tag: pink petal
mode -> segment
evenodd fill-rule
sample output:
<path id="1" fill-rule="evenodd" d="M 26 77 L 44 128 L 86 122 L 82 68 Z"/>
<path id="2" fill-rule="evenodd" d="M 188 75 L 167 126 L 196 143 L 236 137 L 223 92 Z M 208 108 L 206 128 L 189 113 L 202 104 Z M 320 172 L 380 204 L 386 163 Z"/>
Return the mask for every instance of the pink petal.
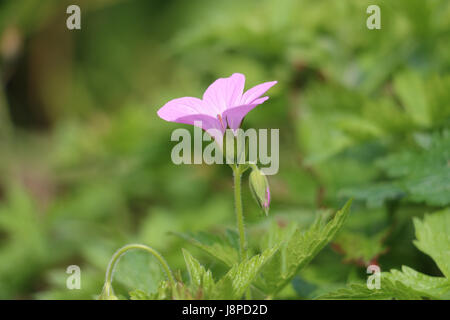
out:
<path id="1" fill-rule="evenodd" d="M 265 207 L 268 208 L 270 204 L 270 190 L 268 186 L 266 189 L 266 196 Z"/>
<path id="2" fill-rule="evenodd" d="M 203 96 L 203 100 L 205 104 L 208 108 L 212 108 L 216 114 L 220 114 L 228 108 L 239 105 L 241 100 L 245 82 L 245 76 L 239 73 L 235 73 L 227 78 L 219 78 L 208 87 Z"/>
<path id="3" fill-rule="evenodd" d="M 174 99 L 170 101 L 160 108 L 157 113 L 159 117 L 167 121 L 176 122 L 175 119 L 182 117 L 197 114 L 205 114 L 205 109 L 203 103 L 203 101 L 197 98 L 193 97 L 184 97 L 182 98 Z"/>
<path id="4" fill-rule="evenodd" d="M 272 81 L 270 82 L 266 82 L 255 86 L 248 90 L 242 95 L 241 102 L 240 104 L 243 105 L 247 104 L 251 104 L 268 90 L 278 82 L 276 81 Z"/>
<path id="5" fill-rule="evenodd" d="M 210 116 L 202 114 L 194 114 L 178 118 L 172 122 L 174 122 L 193 125 L 198 127 L 204 130 L 222 146 L 222 141 L 225 130 L 223 129 L 221 124 L 219 120 Z"/>
<path id="6" fill-rule="evenodd" d="M 237 130 L 240 126 L 242 121 L 247 114 L 249 112 L 258 105 L 261 104 L 269 98 L 270 97 L 265 97 L 254 100 L 252 104 L 243 105 L 231 108 L 225 111 L 222 116 L 228 124 L 229 128 L 233 130 Z"/>

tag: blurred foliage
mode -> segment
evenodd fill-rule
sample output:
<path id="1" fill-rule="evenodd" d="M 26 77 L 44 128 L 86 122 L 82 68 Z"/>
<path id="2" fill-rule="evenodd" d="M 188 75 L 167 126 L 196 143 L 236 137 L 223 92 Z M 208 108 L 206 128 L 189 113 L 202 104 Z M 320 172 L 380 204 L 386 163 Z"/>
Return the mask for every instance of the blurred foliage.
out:
<path id="1" fill-rule="evenodd" d="M 369 289 L 367 285 L 353 284 L 348 289 L 341 289 L 332 293 L 326 294 L 321 298 L 336 299 L 398 299 L 407 300 L 430 299 L 450 299 L 450 256 L 447 251 L 450 247 L 450 239 L 448 235 L 450 232 L 450 210 L 447 209 L 428 215 L 421 221 L 415 217 L 414 222 L 417 240 L 414 243 L 418 249 L 430 256 L 436 263 L 439 267 L 443 275 L 442 277 L 434 277 L 418 272 L 413 269 L 406 266 L 402 266 L 402 270 L 392 270 L 388 272 L 379 273 L 380 280 L 378 290 Z M 373 280 L 369 278 L 367 284 Z"/>
<path id="2" fill-rule="evenodd" d="M 248 189 L 244 191 L 244 209 L 252 251 L 260 253 L 262 243 L 270 242 L 263 234 L 277 235 L 276 229 L 294 225 L 306 229 L 318 216 L 342 206 L 347 197 L 354 197 L 353 209 L 342 232 L 308 267 L 292 275 L 292 284 L 279 293 L 284 298 L 312 298 L 342 288 L 349 282 L 366 280 L 366 265 L 376 262 L 383 271 L 407 265 L 411 268 L 391 274 L 391 281 L 405 276 L 442 278 L 449 264 L 437 257 L 449 247 L 431 246 L 423 223 L 436 225 L 432 217 L 420 222 L 424 214 L 450 206 L 450 4 L 447 0 L 345 1 L 289 0 L 166 1 L 160 0 L 109 0 L 71 1 L 5 0 L 0 3 L 0 196 L 0 298 L 91 299 L 100 293 L 107 264 L 114 250 L 131 241 L 148 244 L 162 252 L 174 270 L 184 267 L 182 248 L 190 249 L 183 254 L 194 269 L 197 258 L 216 274 L 224 275 L 228 270 L 203 250 L 170 233 L 212 232 L 226 236 L 226 230 L 234 228 L 231 169 L 218 165 L 175 165 L 170 161 L 171 131 L 181 125 L 168 123 L 158 118 L 155 111 L 170 99 L 183 96 L 199 96 L 212 80 L 240 71 L 247 76 L 246 88 L 263 81 L 278 80 L 269 100 L 245 117 L 244 128 L 280 128 L 280 172 L 269 178 L 273 197 L 269 219 L 261 217 Z M 116 273 L 114 287 L 119 297 L 146 297 L 164 294 L 163 274 L 152 257 L 138 251 L 123 258 Z M 82 29 L 71 31 L 66 28 L 66 6 L 79 3 L 82 13 Z M 81 290 L 67 290 L 65 269 L 72 264 L 81 266 Z M 367 5 L 380 5 L 382 30 L 366 29 Z M 435 239 L 448 237 L 448 230 L 433 228 Z M 414 236 L 413 218 L 416 226 L 419 251 L 412 243 Z"/>

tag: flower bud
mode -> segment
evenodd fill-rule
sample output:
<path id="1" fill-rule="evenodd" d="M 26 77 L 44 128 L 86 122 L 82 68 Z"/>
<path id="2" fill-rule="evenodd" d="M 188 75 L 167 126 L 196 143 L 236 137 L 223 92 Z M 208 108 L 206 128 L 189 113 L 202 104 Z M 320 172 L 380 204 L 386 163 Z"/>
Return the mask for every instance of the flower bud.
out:
<path id="1" fill-rule="evenodd" d="M 250 189 L 256 201 L 261 208 L 267 217 L 270 203 L 270 191 L 268 181 L 264 173 L 259 170 L 256 166 L 253 166 L 249 178 Z"/>

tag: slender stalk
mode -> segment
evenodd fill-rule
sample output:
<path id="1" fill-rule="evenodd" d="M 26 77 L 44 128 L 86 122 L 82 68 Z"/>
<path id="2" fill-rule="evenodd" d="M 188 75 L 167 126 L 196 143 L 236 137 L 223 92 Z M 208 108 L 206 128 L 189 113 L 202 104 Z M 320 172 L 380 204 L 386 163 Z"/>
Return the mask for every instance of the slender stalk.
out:
<path id="1" fill-rule="evenodd" d="M 242 204 L 241 193 L 241 180 L 242 172 L 238 166 L 234 164 L 233 168 L 234 184 L 234 189 L 235 211 L 236 215 L 237 227 L 239 235 L 240 253 L 240 260 L 242 261 L 247 258 L 247 246 L 245 234 L 244 221 Z"/>
<path id="2" fill-rule="evenodd" d="M 248 258 L 247 251 L 247 245 L 245 233 L 244 222 L 243 210 L 241 194 L 241 178 L 243 173 L 249 166 L 243 166 L 241 167 L 236 164 L 232 166 L 233 171 L 234 183 L 234 192 L 235 208 L 237 224 L 239 236 L 240 250 L 240 261 L 246 260 Z M 246 292 L 246 299 L 251 301 L 252 297 L 250 287 Z"/>
<path id="3" fill-rule="evenodd" d="M 155 250 L 148 246 L 140 244 L 130 244 L 126 245 L 115 252 L 110 261 L 107 269 L 104 286 L 103 290 L 102 295 L 107 297 L 114 296 L 113 287 L 112 289 L 113 274 L 117 264 L 122 256 L 129 250 L 136 249 L 141 249 L 146 251 L 156 257 L 158 261 L 161 265 L 166 273 L 169 281 L 171 285 L 175 285 L 175 281 L 172 273 L 167 263 L 163 257 Z"/>

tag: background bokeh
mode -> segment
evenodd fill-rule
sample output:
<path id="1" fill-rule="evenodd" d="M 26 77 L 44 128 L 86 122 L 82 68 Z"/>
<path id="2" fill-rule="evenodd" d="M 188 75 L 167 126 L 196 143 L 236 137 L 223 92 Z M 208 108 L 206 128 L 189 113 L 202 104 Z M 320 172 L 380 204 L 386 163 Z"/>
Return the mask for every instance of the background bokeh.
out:
<path id="1" fill-rule="evenodd" d="M 173 269 L 183 269 L 182 247 L 188 248 L 210 268 L 219 273 L 222 267 L 170 232 L 199 230 L 217 232 L 234 225 L 231 170 L 227 165 L 174 165 L 170 159 L 172 129 L 185 126 L 163 121 L 155 113 L 168 100 L 183 96 L 200 96 L 212 80 L 239 72 L 247 75 L 246 89 L 263 81 L 278 80 L 278 84 L 269 91 L 270 99 L 247 115 L 243 128 L 280 128 L 280 173 L 269 178 L 272 194 L 270 218 L 263 217 L 245 186 L 244 209 L 250 238 L 254 246 L 260 233 L 272 220 L 282 224 L 294 220 L 307 227 L 319 212 L 338 209 L 350 196 L 355 198 L 351 216 L 341 234 L 282 293 L 287 298 L 310 298 L 366 276 L 365 266 L 376 261 L 384 271 L 406 265 L 433 276 L 441 274 L 431 259 L 415 248 L 412 218 L 450 205 L 450 1 L 442 0 L 355 1 L 351 0 L 229 0 L 225 1 L 107 0 L 72 1 L 52 0 L 4 0 L 0 2 L 0 262 L 0 299 L 91 299 L 100 293 L 107 264 L 114 251 L 125 243 L 138 242 L 155 247 L 166 257 Z M 146 255 L 136 252 L 124 257 L 116 273 L 115 290 L 124 298 L 133 287 L 152 292 L 163 275 L 157 264 Z M 79 265 L 82 273 L 81 291 L 66 289 L 66 271 L 68 265 Z M 82 11 L 81 30 L 66 29 L 67 5 L 78 4 Z M 367 5 L 380 5 L 382 30 L 366 29 Z"/>

